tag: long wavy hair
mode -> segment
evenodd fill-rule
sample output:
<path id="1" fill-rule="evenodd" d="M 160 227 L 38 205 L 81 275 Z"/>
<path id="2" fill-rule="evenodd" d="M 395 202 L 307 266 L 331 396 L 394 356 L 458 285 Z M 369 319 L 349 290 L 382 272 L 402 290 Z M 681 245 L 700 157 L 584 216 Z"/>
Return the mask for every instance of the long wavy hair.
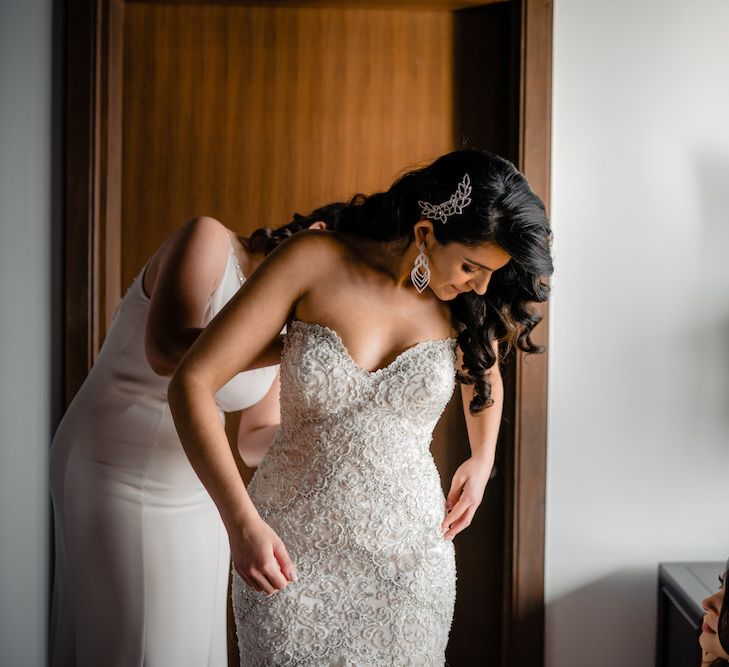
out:
<path id="1" fill-rule="evenodd" d="M 347 204 L 343 202 L 334 202 L 318 208 L 307 215 L 302 215 L 294 212 L 293 218 L 290 222 L 276 229 L 266 228 L 260 228 L 252 232 L 249 241 L 249 249 L 254 253 L 270 254 L 276 247 L 295 234 L 309 228 L 311 224 L 320 221 L 325 222 L 328 230 L 333 230 L 337 228 L 338 215 Z"/>
<path id="2" fill-rule="evenodd" d="M 463 369 L 458 371 L 457 378 L 461 383 L 474 385 L 474 395 L 470 404 L 470 413 L 475 414 L 492 404 L 489 370 L 499 359 L 492 346 L 495 340 L 502 344 L 503 355 L 513 347 L 528 353 L 542 352 L 543 348 L 532 341 L 531 334 L 541 317 L 533 304 L 547 300 L 550 289 L 546 280 L 553 272 L 551 249 L 552 236 L 543 202 L 531 189 L 526 179 L 512 163 L 494 154 L 474 149 L 463 149 L 444 155 L 425 167 L 406 172 L 387 191 L 368 196 L 358 193 L 338 215 L 337 228 L 341 231 L 381 241 L 414 241 L 414 224 L 425 218 L 418 202 L 438 204 L 449 200 L 466 174 L 471 178 L 471 203 L 459 214 L 451 215 L 446 222 L 432 221 L 435 238 L 441 245 L 454 242 L 468 246 L 494 242 L 511 256 L 509 263 L 493 274 L 484 296 L 466 291 L 448 303 L 458 332 L 457 341 L 463 355 Z"/>

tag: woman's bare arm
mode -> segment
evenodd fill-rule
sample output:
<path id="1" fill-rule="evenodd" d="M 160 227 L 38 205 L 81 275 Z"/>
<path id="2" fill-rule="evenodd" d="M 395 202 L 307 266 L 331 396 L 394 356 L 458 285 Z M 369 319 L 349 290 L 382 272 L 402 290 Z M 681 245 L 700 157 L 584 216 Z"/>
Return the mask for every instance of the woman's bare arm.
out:
<path id="1" fill-rule="evenodd" d="M 504 393 L 503 381 L 497 361 L 489 370 L 489 380 L 491 387 L 491 397 L 493 404 L 475 415 L 471 414 L 469 407 L 474 394 L 474 385 L 461 385 L 461 391 L 464 413 L 472 456 L 480 461 L 484 468 L 490 473 L 493 466 L 497 441 L 503 409 Z M 494 341 L 493 348 L 498 360 L 498 344 Z M 461 358 L 458 363 L 462 363 Z"/>
<path id="2" fill-rule="evenodd" d="M 230 232 L 217 220 L 207 217 L 199 217 L 188 222 L 169 239 L 159 250 L 159 257 L 155 257 L 149 264 L 155 275 L 151 289 L 149 312 L 145 332 L 145 350 L 148 363 L 158 375 L 171 376 L 180 360 L 202 331 L 204 318 L 212 294 L 219 285 L 230 249 Z M 282 342 L 279 336 L 243 370 L 279 364 Z M 149 282 L 149 277 L 145 275 L 145 282 Z"/>
<path id="3" fill-rule="evenodd" d="M 192 465 L 216 504 L 230 536 L 235 568 L 251 586 L 270 593 L 287 585 L 285 575 L 291 580 L 293 567 L 281 541 L 260 518 L 247 493 L 230 448 L 213 399 L 215 392 L 241 370 L 248 367 L 276 338 L 284 324 L 293 314 L 297 303 L 318 281 L 322 268 L 332 265 L 331 241 L 316 232 L 302 232 L 282 246 L 266 259 L 236 295 L 201 334 L 180 363 L 169 385 L 168 399 L 182 444 Z"/>
<path id="4" fill-rule="evenodd" d="M 145 349 L 148 362 L 153 370 L 160 375 L 171 375 L 182 357 L 197 338 L 202 330 L 203 320 L 211 295 L 220 283 L 230 248 L 229 231 L 216 219 L 201 216 L 190 221 L 177 231 L 163 245 L 150 263 L 146 273 L 154 273 L 151 289 L 150 303 L 145 332 Z M 150 282 L 147 274 L 145 282 Z"/>
<path id="5" fill-rule="evenodd" d="M 503 407 L 503 382 L 497 362 L 490 370 L 491 397 L 494 404 L 475 415 L 471 415 L 469 407 L 474 394 L 474 386 L 461 384 L 461 392 L 465 418 L 472 456 L 459 467 L 453 477 L 446 505 L 448 513 L 443 523 L 442 528 L 445 538 L 449 539 L 470 525 L 474 515 L 480 504 L 493 466 Z M 462 354 L 458 349 L 458 363 L 460 369 L 462 362 Z M 497 343 L 494 343 L 494 352 L 498 353 Z"/>

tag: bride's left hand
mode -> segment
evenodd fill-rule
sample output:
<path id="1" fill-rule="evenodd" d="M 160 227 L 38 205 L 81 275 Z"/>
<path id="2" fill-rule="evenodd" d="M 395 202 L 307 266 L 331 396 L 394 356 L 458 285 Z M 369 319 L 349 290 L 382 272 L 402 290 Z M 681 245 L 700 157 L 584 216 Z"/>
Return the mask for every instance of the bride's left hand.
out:
<path id="1" fill-rule="evenodd" d="M 477 509 L 482 501 L 485 488 L 491 472 L 491 466 L 482 460 L 471 457 L 461 464 L 454 474 L 446 502 L 446 516 L 441 526 L 444 539 L 451 539 L 465 528 L 469 526 Z"/>

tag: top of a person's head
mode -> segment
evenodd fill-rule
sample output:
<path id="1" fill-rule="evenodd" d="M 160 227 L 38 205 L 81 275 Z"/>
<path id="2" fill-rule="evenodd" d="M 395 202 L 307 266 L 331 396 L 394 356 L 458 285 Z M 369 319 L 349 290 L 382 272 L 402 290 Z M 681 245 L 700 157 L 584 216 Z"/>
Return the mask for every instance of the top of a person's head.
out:
<path id="1" fill-rule="evenodd" d="M 511 162 L 495 154 L 475 149 L 462 149 L 444 155 L 427 166 L 409 171 L 398 178 L 388 191 L 369 196 L 357 195 L 340 214 L 338 229 L 383 241 L 413 240 L 415 223 L 430 218 L 436 240 L 442 244 L 454 242 L 469 246 L 494 242 L 510 255 L 516 270 L 535 276 L 549 276 L 553 270 L 550 251 L 551 233 L 543 202 L 531 189 L 526 179 Z M 467 184 L 470 202 L 444 220 L 428 214 L 433 208 L 448 201 Z"/>

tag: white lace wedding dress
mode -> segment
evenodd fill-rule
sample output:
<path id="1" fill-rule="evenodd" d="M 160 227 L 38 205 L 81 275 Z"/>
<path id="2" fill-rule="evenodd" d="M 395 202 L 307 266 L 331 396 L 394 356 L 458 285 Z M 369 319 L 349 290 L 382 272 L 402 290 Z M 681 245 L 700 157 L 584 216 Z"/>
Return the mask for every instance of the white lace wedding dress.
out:
<path id="1" fill-rule="evenodd" d="M 453 544 L 440 535 L 446 505 L 438 474 L 429 449 L 433 429 L 454 390 L 456 360 L 453 339 L 426 341 L 406 350 L 385 368 L 370 372 L 357 366 L 336 332 L 319 324 L 294 321 L 286 335 L 281 365 L 281 429 L 248 490 L 261 516 L 280 535 L 297 569 L 298 582 L 269 597 L 253 591 L 234 573 L 233 601 L 242 665 L 353 666 L 400 665 L 443 665 L 455 598 L 455 566 Z"/>

